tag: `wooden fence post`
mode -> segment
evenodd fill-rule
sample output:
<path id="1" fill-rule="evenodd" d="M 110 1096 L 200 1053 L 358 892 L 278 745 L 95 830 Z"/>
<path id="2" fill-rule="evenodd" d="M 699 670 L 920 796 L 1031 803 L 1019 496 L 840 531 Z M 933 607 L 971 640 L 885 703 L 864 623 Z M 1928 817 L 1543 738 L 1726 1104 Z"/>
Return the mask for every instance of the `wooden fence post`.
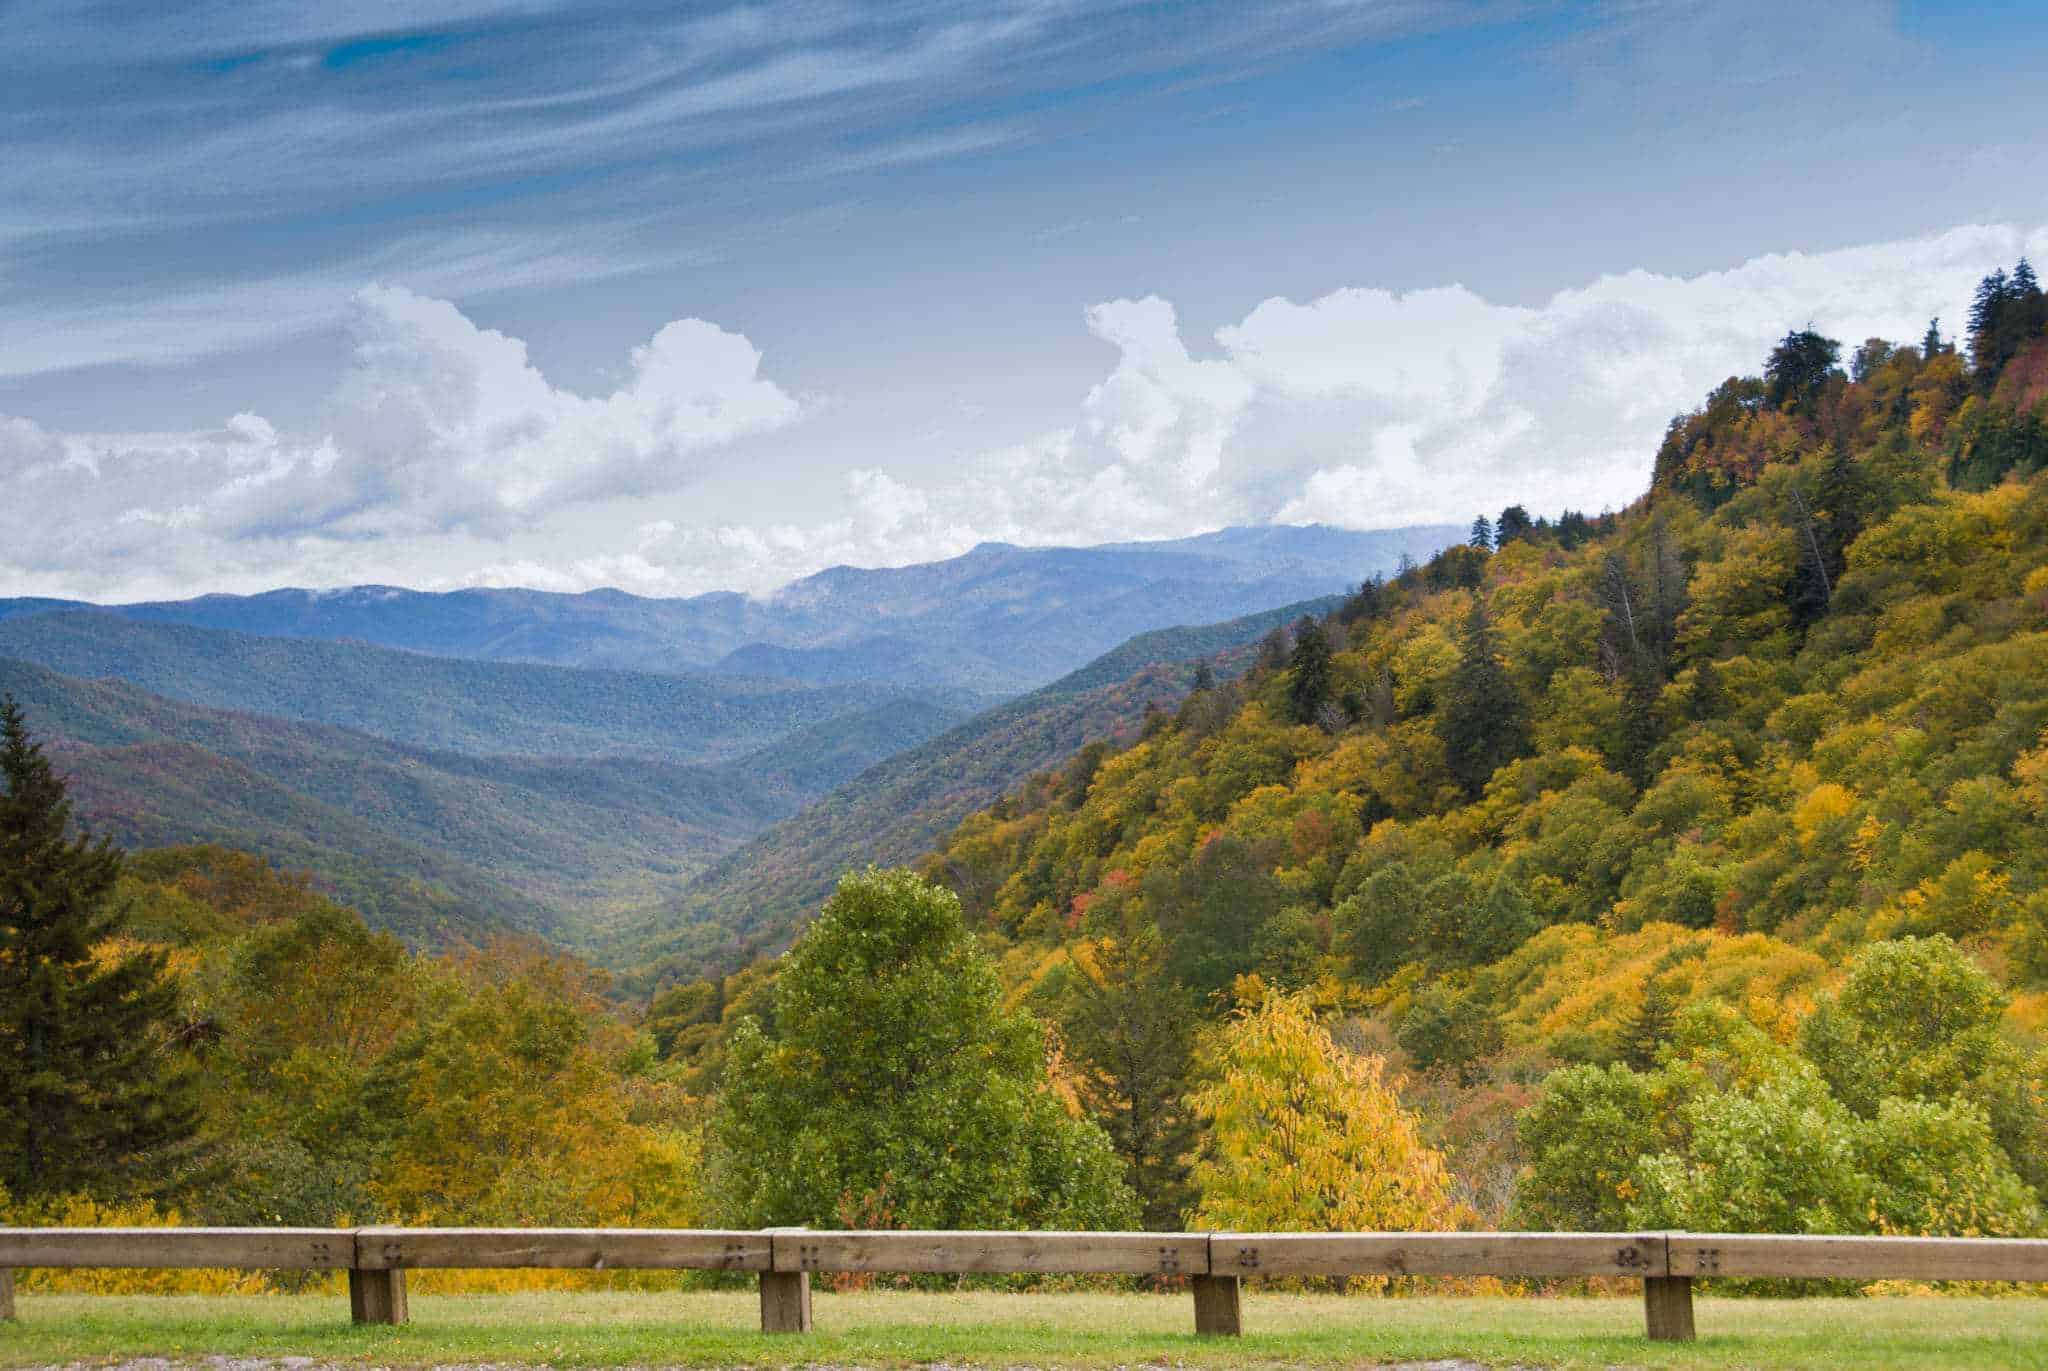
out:
<path id="1" fill-rule="evenodd" d="M 1651 1276 L 1644 1279 L 1646 1330 L 1649 1339 L 1663 1341 L 1690 1341 L 1695 1339 L 1695 1329 L 1692 1296 L 1692 1278 L 1688 1276 Z"/>
<path id="2" fill-rule="evenodd" d="M 809 1270 L 802 1269 L 800 1254 L 794 1270 L 774 1269 L 789 1264 L 783 1260 L 786 1244 L 801 1253 L 801 1245 L 793 1241 L 807 1230 L 799 1228 L 768 1229 L 771 1243 L 770 1269 L 760 1273 L 761 1328 L 764 1333 L 808 1333 L 813 1327 Z"/>
<path id="3" fill-rule="evenodd" d="M 1196 1333 L 1203 1336 L 1241 1336 L 1241 1280 L 1235 1276 L 1196 1275 L 1190 1279 L 1195 1308 Z"/>
<path id="4" fill-rule="evenodd" d="M 352 1322 L 359 1324 L 403 1325 L 408 1319 L 408 1304 L 404 1270 L 400 1268 L 382 1269 L 351 1268 L 348 1273 Z"/>
<path id="5" fill-rule="evenodd" d="M 15 1293 L 15 1277 L 13 1267 L 0 1267 L 0 1321 L 11 1321 L 16 1318 Z"/>

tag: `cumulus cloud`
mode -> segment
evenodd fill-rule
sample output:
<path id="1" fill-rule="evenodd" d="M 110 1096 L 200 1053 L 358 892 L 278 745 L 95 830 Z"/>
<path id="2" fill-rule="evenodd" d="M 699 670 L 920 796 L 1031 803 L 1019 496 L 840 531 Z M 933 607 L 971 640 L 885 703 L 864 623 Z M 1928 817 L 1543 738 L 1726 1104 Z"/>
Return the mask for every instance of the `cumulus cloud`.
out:
<path id="1" fill-rule="evenodd" d="M 467 533 L 503 538 L 584 501 L 674 490 L 700 477 L 708 453 L 741 438 L 791 424 L 801 412 L 797 399 L 761 373 L 761 354 L 747 339 L 699 319 L 674 320 L 630 353 L 630 376 L 610 395 L 584 396 L 553 384 L 532 364 L 523 341 L 477 326 L 451 304 L 395 287 L 369 286 L 356 295 L 353 360 L 333 391 L 328 431 L 288 436 L 253 411 L 235 414 L 217 430 L 170 434 L 54 434 L 25 419 L 0 419 L 0 471 L 22 496 L 0 511 L 0 569 L 23 581 L 100 593 L 148 574 L 153 581 L 272 567 L 283 578 L 311 559 L 332 561 L 336 548 Z"/>
<path id="2" fill-rule="evenodd" d="M 28 496 L 0 509 L 0 574 L 23 589 L 105 595 L 299 583 L 523 584 L 566 590 L 609 584 L 652 595 L 724 588 L 763 591 L 833 563 L 899 564 L 956 554 L 983 540 L 1059 545 L 1176 536 L 1261 519 L 1368 527 L 1457 520 L 1516 501 L 1544 511 L 1619 506 L 1640 494 L 1663 426 L 1727 376 L 1755 369 L 1778 336 L 1809 323 L 1853 345 L 1868 335 L 1912 340 L 1937 313 L 1953 333 L 1978 277 L 2024 252 L 2048 258 L 2048 230 L 1974 225 L 1931 237 L 1814 254 L 1779 254 L 1687 279 L 1638 271 L 1604 277 L 1533 306 L 1498 304 L 1456 285 L 1404 293 L 1346 287 L 1311 300 L 1267 299 L 1206 340 L 1189 340 L 1171 303 L 1154 297 L 1103 302 L 1084 312 L 1085 328 L 1116 355 L 1105 375 L 1025 442 L 954 454 L 938 476 L 915 476 L 855 451 L 815 477 L 842 486 L 836 511 L 797 520 L 776 487 L 749 488 L 761 518 L 707 518 L 687 493 L 701 474 L 744 469 L 749 445 L 770 442 L 813 410 L 766 376 L 752 342 L 700 319 L 672 322 L 631 354 L 631 373 L 610 395 L 580 396 L 543 376 L 520 340 L 479 327 L 448 303 L 385 287 L 358 296 L 355 353 L 319 434 L 284 434 L 253 412 L 201 434 L 58 435 L 24 419 L 0 419 L 0 478 Z"/>
<path id="3" fill-rule="evenodd" d="M 1169 302 L 1119 300 L 1088 311 L 1090 331 L 1119 350 L 1115 368 L 1083 398 L 1078 421 L 1027 444 L 970 458 L 958 478 L 922 489 L 913 516 L 887 519 L 888 537 L 865 548 L 870 557 L 911 548 L 936 556 L 986 537 L 1038 543 L 1184 534 L 1238 521 L 1327 522 L 1360 528 L 1461 519 L 1517 501 L 1542 510 L 1620 506 L 1641 493 L 1663 426 L 1729 375 L 1756 370 L 1778 336 L 1810 322 L 1853 344 L 1870 335 L 1915 340 L 1931 316 L 1947 315 L 1952 332 L 1978 278 L 2023 252 L 2048 249 L 2048 231 L 1973 225 L 1928 238 L 1815 254 L 1780 254 L 1688 279 L 1634 270 L 1559 293 L 1536 308 L 1492 303 L 1460 285 L 1405 293 L 1347 287 L 1307 302 L 1270 298 L 1215 334 L 1213 356 L 1187 345 Z M 860 511 L 885 503 L 869 485 L 848 490 L 855 514 L 819 538 L 838 555 L 858 554 Z M 887 491 L 889 510 L 910 507 L 901 492 Z"/>
<path id="4" fill-rule="evenodd" d="M 387 532 L 394 516 L 413 528 L 438 529 L 473 523 L 495 528 L 565 501 L 672 488 L 693 478 L 698 454 L 746 435 L 784 425 L 797 417 L 797 401 L 760 374 L 761 353 L 745 338 L 698 319 L 675 320 L 631 353 L 632 377 L 607 397 L 583 397 L 553 385 L 531 364 L 525 342 L 473 324 L 451 304 L 392 287 L 373 287 L 361 293 L 354 364 L 335 398 L 343 448 L 348 455 L 341 474 Z"/>

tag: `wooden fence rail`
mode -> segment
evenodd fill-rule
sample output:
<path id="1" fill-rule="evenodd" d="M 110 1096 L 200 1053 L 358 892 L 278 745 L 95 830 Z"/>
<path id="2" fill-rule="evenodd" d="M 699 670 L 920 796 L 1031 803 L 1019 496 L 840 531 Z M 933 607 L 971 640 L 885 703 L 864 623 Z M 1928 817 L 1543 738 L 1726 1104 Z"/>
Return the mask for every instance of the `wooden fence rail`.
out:
<path id="1" fill-rule="evenodd" d="M 700 1269 L 757 1272 L 764 1332 L 801 1332 L 812 1328 L 811 1272 L 970 1273 L 1099 1273 L 1188 1277 L 1198 1334 L 1234 1335 L 1241 1331 L 1241 1283 L 1246 1278 L 1300 1276 L 1626 1277 L 1643 1280 L 1647 1335 L 1663 1341 L 1693 1338 L 1693 1280 L 1709 1276 L 2048 1282 L 2048 1240 L 1849 1237 L 1681 1233 L 1110 1233 L 1084 1232 L 551 1229 L 455 1229 L 370 1227 L 354 1229 L 0 1228 L 0 1318 L 13 1318 L 16 1268 L 216 1268 L 348 1270 L 352 1319 L 359 1323 L 399 1324 L 407 1320 L 406 1269 Z"/>

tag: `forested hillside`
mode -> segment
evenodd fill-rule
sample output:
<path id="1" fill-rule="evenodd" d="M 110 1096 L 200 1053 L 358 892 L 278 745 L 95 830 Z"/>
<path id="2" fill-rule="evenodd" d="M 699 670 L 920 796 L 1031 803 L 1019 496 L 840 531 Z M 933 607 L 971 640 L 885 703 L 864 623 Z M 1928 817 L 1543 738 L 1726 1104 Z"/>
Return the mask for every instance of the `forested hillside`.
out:
<path id="1" fill-rule="evenodd" d="M 734 968 L 787 940 L 817 909 L 843 872 L 870 864 L 906 864 L 924 855 L 950 826 L 1037 770 L 1055 764 L 1093 737 L 1115 736 L 1142 728 L 1153 712 L 1175 706 L 1203 671 L 1228 676 L 1250 664 L 1244 648 L 1272 628 L 1337 603 L 1333 596 L 1214 624 L 1160 629 L 1138 636 L 1064 678 L 881 760 L 787 819 L 758 835 L 692 879 L 683 894 L 626 923 L 606 956 L 630 986 L 645 990 Z M 829 726 L 800 735 L 803 745 L 826 749 Z M 801 750 L 795 738 L 772 750 L 794 765 Z"/>
<path id="2" fill-rule="evenodd" d="M 982 698 L 960 690 L 907 690 L 866 684 L 807 686 L 783 680 L 579 669 L 512 662 L 473 661 L 346 643 L 281 638 L 136 620 L 99 610 L 23 615 L 0 621 L 0 655 L 37 663 L 69 677 L 122 679 L 158 695 L 199 705 L 345 727 L 403 744 L 489 755 L 568 756 L 631 754 L 685 762 L 730 760 L 774 742 L 795 730 L 841 717 L 848 732 L 871 710 L 904 703 L 930 709 L 933 733 L 959 719 Z"/>
<path id="3" fill-rule="evenodd" d="M 1135 735 L 1104 736 L 957 825 L 922 870 L 956 892 L 1015 997 L 1055 1023 L 1082 1097 L 1115 1137 L 1149 1222 L 1172 1223 L 1208 1200 L 1199 1160 L 1230 1146 L 1218 1129 L 1261 1088 L 1232 1054 L 1259 1038 L 1309 1080 L 1321 1053 L 1365 1052 L 1359 1089 L 1375 1089 L 1382 1058 L 1451 1179 L 1449 1221 L 1565 1226 L 2012 1233 L 2038 1231 L 2048 1163 L 2048 349 L 2041 294 L 2025 269 L 1985 282 L 1964 354 L 1932 327 L 1918 344 L 1842 346 L 1810 329 L 1788 334 L 1757 376 L 1733 378 L 1669 428 L 1644 497 L 1622 513 L 1532 518 L 1520 504 L 1475 521 L 1469 541 L 1266 639 L 1249 676 L 1211 684 Z M 737 977 L 675 988 L 654 1001 L 656 1031 L 677 1057 L 715 1074 L 725 1027 L 759 1008 L 772 962 Z M 1321 1201 L 1276 1177 L 1265 1210 L 1231 1220 L 1318 1227 Z M 1348 1047 L 1319 1046 L 1288 1015 L 1314 1004 Z"/>
<path id="4" fill-rule="evenodd" d="M 530 939 L 491 939 L 452 955 L 419 954 L 260 858 L 212 847 L 164 849 L 130 858 L 110 894 L 123 932 L 100 956 L 153 959 L 170 991 L 160 1087 L 175 1111 L 203 1121 L 199 1135 L 133 1160 L 133 1174 L 71 1161 L 25 1176 L 11 1147 L 0 1175 L 0 1216 L 10 1223 L 154 1223 L 173 1213 L 188 1223 L 322 1225 L 386 1213 L 417 1222 L 687 1224 L 696 1220 L 701 1106 L 648 1075 L 635 1033 L 601 1001 L 602 980 Z M 196 1285 L 165 1272 L 137 1275 L 135 1289 L 220 1289 L 220 1273 L 199 1273 Z M 264 1277 L 250 1272 L 234 1288 L 262 1288 Z"/>
<path id="5" fill-rule="evenodd" d="M 429 945 L 516 928 L 577 947 L 590 944 L 614 913 L 648 903 L 738 843 L 874 761 L 960 717 L 925 700 L 898 701 L 830 721 L 722 765 L 690 764 L 646 756 L 581 756 L 479 755 L 396 743 L 354 731 L 167 700 L 118 681 L 83 681 L 0 656 L 0 692 L 18 699 L 73 788 L 78 814 L 91 828 L 128 847 L 214 842 L 259 854 L 287 869 L 305 871 L 380 927 Z M 512 702 L 485 696 L 405 700 L 404 688 L 418 682 L 400 672 L 385 682 L 391 704 L 411 708 L 421 731 L 448 724 L 449 714 L 510 724 Z M 618 714 L 566 721 L 592 738 L 630 736 Z M 658 717 L 649 709 L 647 745 L 659 744 Z M 378 652 L 439 668 L 472 666 Z M 266 641 L 180 629 L 211 639 Z M 278 644 L 344 653 L 321 644 Z"/>
<path id="6" fill-rule="evenodd" d="M 1035 781 L 961 824 L 927 865 L 1005 952 L 1008 978 L 1073 1025 L 1102 997 L 1182 999 L 1213 1014 L 1255 977 L 1350 1010 L 1366 1034 L 1416 1070 L 1467 1198 L 1485 1218 L 1578 1226 L 1792 1227 L 2010 1231 L 2032 1224 L 2048 1173 L 2043 1044 L 2048 1000 L 2048 350 L 2041 295 L 2024 269 L 1979 294 L 1967 359 L 1932 328 L 1918 346 L 1867 341 L 1839 368 L 1840 345 L 1810 330 L 1789 334 L 1756 377 L 1734 378 L 1669 428 L 1648 495 L 1620 515 L 1531 520 L 1518 505 L 1475 523 L 1469 545 L 1360 592 L 1324 619 L 1304 619 L 1247 680 L 1194 695 L 1169 725 Z M 1874 1175 L 1905 1191 L 1942 1166 L 1958 1178 L 1944 1198 L 1873 1199 Z M 1135 1106 L 1111 1058 L 1096 1059 L 1107 1108 Z M 1776 1208 L 1743 1187 L 1745 1170 L 1778 1176 Z M 1845 1155 L 1824 1166 L 1804 1149 L 1831 1132 Z M 1593 1157 L 1592 1135 L 1619 1118 L 1630 1122 Z"/>

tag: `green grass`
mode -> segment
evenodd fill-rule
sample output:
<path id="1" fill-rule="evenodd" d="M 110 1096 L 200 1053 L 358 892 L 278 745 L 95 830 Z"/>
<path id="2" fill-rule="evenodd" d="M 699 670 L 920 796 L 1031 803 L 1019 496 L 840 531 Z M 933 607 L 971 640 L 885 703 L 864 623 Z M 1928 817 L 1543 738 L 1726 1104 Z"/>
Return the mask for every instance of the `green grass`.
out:
<path id="1" fill-rule="evenodd" d="M 658 1294 L 600 1292 L 413 1297 L 410 1325 L 359 1329 L 349 1325 L 345 1297 L 130 1297 L 21 1294 L 18 1324 L 0 1326 L 0 1365 L 49 1364 L 132 1356 L 289 1355 L 396 1365 L 475 1361 L 585 1365 L 783 1366 L 828 1363 L 891 1366 L 931 1362 L 1072 1367 L 1267 1365 L 1335 1366 L 1464 1356 L 1493 1366 L 1742 1368 L 2037 1368 L 2048 1366 L 2048 1301 L 2028 1299 L 1699 1300 L 1697 1343 L 1652 1345 L 1643 1338 L 1641 1304 L 1627 1299 L 1379 1299 L 1247 1292 L 1245 1337 L 1197 1340 L 1188 1296 L 1007 1293 L 817 1295 L 813 1335 L 763 1336 L 752 1292 Z"/>

